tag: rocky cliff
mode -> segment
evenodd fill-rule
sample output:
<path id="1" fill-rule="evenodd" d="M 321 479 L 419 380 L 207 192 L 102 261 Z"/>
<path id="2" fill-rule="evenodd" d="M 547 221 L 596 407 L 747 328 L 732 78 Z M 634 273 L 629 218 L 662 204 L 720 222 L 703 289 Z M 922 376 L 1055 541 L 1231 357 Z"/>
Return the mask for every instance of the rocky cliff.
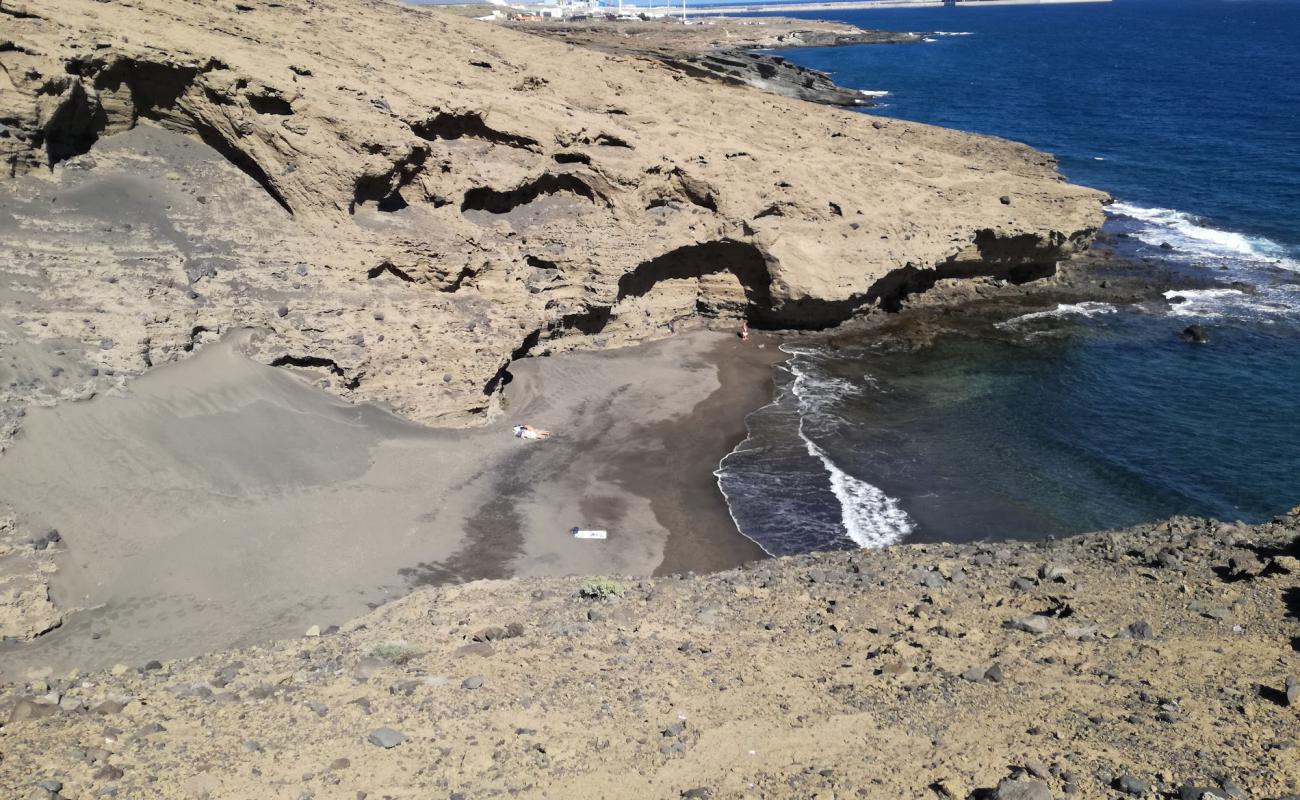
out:
<path id="1" fill-rule="evenodd" d="M 373 0 L 118 0 L 4 0 L 0 5 L 0 152 L 5 172 L 0 247 L 8 278 L 0 358 L 7 430 L 23 405 L 100 392 L 154 364 L 178 358 L 232 326 L 257 327 L 259 359 L 311 371 L 328 387 L 348 398 L 382 401 L 418 420 L 462 425 L 491 413 L 511 359 L 558 349 L 599 346 L 663 335 L 674 320 L 692 315 L 740 318 L 768 327 L 821 327 L 945 276 L 995 272 L 1029 277 L 1086 246 L 1102 219 L 1100 193 L 1063 183 L 1051 158 L 1014 143 L 817 107 L 736 87 L 700 82 L 657 62 L 593 52 L 426 10 Z"/>

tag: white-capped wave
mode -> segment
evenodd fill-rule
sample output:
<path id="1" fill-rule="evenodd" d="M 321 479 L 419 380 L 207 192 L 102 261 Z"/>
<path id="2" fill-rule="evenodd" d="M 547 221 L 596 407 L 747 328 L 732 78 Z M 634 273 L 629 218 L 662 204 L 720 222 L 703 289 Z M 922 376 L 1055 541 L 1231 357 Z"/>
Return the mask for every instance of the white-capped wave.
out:
<path id="1" fill-rule="evenodd" d="M 973 32 L 964 32 L 958 31 L 954 32 L 944 31 L 935 31 L 931 34 L 939 36 L 965 36 L 974 35 Z"/>
<path id="2" fill-rule="evenodd" d="M 1102 302 L 1086 301 L 1075 304 L 1060 304 L 1054 309 L 1028 313 L 999 323 L 995 327 L 1006 329 L 1037 320 L 1052 319 L 1070 316 L 1078 316 L 1091 317 L 1103 314 L 1114 313 L 1117 309 L 1114 305 Z"/>
<path id="3" fill-rule="evenodd" d="M 819 460 L 827 471 L 832 491 L 840 506 L 842 524 L 849 538 L 862 548 L 881 547 L 900 541 L 914 529 L 914 523 L 896 500 L 877 488 L 850 475 L 838 467 L 828 453 L 807 435 L 804 428 L 807 415 L 817 411 L 837 393 L 850 389 L 858 391 L 850 382 L 828 376 L 813 376 L 807 365 L 801 366 L 798 352 L 788 366 L 795 379 L 791 390 L 800 405 L 798 433 L 810 456 Z"/>
<path id="4" fill-rule="evenodd" d="M 923 42 L 929 43 L 933 43 L 938 41 L 937 39 L 929 37 L 925 37 L 924 39 L 923 37 Z"/>
<path id="5" fill-rule="evenodd" d="M 1227 288 L 1165 291 L 1164 295 L 1171 304 L 1169 314 L 1176 316 L 1215 318 L 1229 316 L 1239 318 L 1253 318 L 1268 321 L 1283 317 L 1292 317 L 1300 315 L 1300 286 L 1292 284 L 1261 285 L 1251 292 Z"/>
<path id="6" fill-rule="evenodd" d="M 1270 239 L 1209 227 L 1194 215 L 1171 209 L 1142 207 L 1118 201 L 1109 207 L 1111 214 L 1126 216 L 1143 224 L 1133 233 L 1139 240 L 1152 245 L 1168 244 L 1177 252 L 1189 253 L 1201 258 L 1228 259 L 1256 264 L 1267 264 L 1300 271 L 1300 263 L 1288 256 L 1284 247 Z"/>
<path id="7" fill-rule="evenodd" d="M 858 90 L 860 94 L 869 97 L 882 97 L 890 95 L 892 93 L 887 90 Z"/>

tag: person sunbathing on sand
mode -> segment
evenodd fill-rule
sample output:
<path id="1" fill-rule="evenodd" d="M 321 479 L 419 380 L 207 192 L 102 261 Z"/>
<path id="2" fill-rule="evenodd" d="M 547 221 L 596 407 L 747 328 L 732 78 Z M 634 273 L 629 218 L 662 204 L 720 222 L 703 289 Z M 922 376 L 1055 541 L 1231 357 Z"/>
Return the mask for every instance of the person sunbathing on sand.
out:
<path id="1" fill-rule="evenodd" d="M 551 434 L 549 431 L 538 429 L 526 424 L 515 425 L 513 430 L 516 437 L 523 439 L 531 439 L 535 440 L 548 438 Z"/>

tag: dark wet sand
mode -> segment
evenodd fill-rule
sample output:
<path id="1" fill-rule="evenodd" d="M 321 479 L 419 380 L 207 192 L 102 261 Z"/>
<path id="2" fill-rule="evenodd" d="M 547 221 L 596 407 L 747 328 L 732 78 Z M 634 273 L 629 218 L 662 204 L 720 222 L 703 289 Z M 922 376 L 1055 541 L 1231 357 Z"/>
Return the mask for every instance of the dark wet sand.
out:
<path id="1" fill-rule="evenodd" d="M 787 359 L 774 338 L 755 336 L 745 343 L 733 336 L 722 340 L 701 356 L 717 367 L 720 387 L 683 417 L 652 426 L 646 434 L 656 440 L 663 457 L 649 460 L 621 459 L 616 466 L 624 487 L 649 498 L 657 519 L 670 533 L 657 575 L 730 569 L 739 563 L 768 557 L 758 545 L 738 534 L 714 474 L 720 460 L 746 437 L 745 415 L 772 400 L 774 364 Z"/>

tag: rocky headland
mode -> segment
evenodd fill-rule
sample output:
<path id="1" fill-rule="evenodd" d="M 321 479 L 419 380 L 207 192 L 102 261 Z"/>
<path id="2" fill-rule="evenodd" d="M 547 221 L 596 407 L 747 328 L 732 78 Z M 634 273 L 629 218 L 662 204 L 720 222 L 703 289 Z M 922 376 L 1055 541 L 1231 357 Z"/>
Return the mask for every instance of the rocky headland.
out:
<path id="1" fill-rule="evenodd" d="M 1007 141 L 825 109 L 732 86 L 693 80 L 655 61 L 599 53 L 424 9 L 360 0 L 225 3 L 61 0 L 54 5 L 5 1 L 0 156 L 8 173 L 1 226 L 11 315 L 1 342 L 7 427 L 23 406 L 110 390 L 131 374 L 181 358 L 233 327 L 262 328 L 258 359 L 309 371 L 329 390 L 351 400 L 376 400 L 422 423 L 471 424 L 492 416 L 511 361 L 528 355 L 656 338 L 684 317 L 748 317 L 756 327 L 824 327 L 902 293 L 919 277 L 1043 271 L 1087 246 L 1101 223 L 1103 194 L 1062 182 L 1051 157 Z"/>
<path id="2" fill-rule="evenodd" d="M 869 107 L 875 103 L 863 92 L 836 85 L 827 73 L 792 63 L 769 51 L 810 47 L 832 47 L 868 44 L 915 44 L 924 40 L 924 34 L 862 29 L 851 25 L 827 21 L 763 17 L 749 18 L 701 17 L 686 25 L 672 19 L 634 21 L 596 18 L 578 21 L 544 20 L 522 20 L 509 23 L 515 29 L 614 54 L 652 58 L 692 76 L 703 77 L 751 87 L 787 97 L 834 106 Z"/>

